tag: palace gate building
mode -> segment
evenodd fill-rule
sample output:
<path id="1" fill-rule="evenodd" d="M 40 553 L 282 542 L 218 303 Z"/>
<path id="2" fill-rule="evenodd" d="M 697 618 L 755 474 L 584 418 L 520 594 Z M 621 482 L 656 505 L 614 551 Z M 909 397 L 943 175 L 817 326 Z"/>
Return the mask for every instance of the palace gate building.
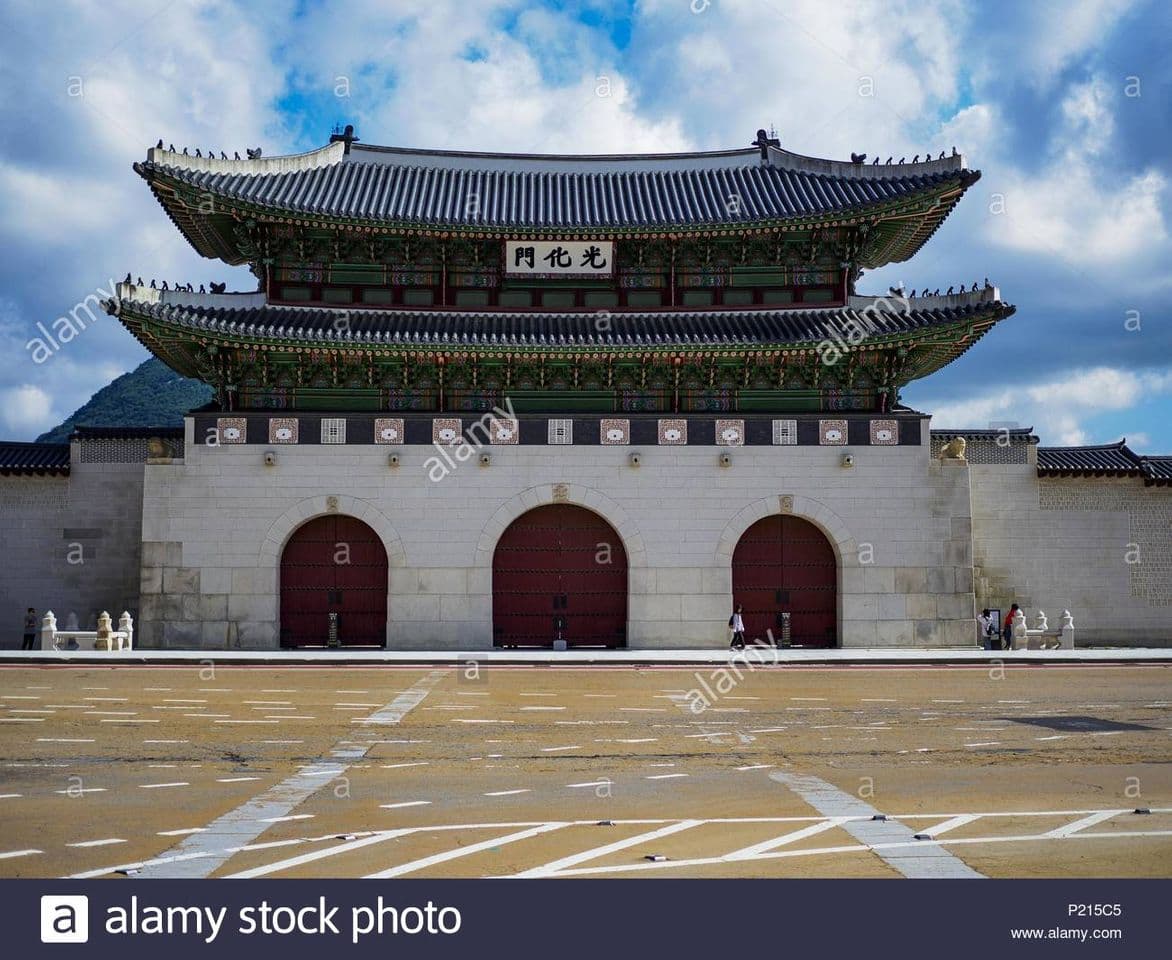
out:
<path id="1" fill-rule="evenodd" d="M 179 373 L 211 384 L 215 401 L 187 415 L 183 431 L 80 429 L 69 446 L 0 446 L 5 534 L 39 545 L 24 568 L 4 572 L 1 614 L 13 623 L 27 604 L 91 618 L 102 607 L 134 610 L 139 647 L 269 649 L 323 646 L 454 649 L 567 646 L 674 648 L 723 646 L 733 605 L 741 604 L 750 636 L 809 647 L 958 646 L 975 644 L 975 607 L 1072 610 L 1083 642 L 1161 642 L 1169 639 L 1171 461 L 1111 447 L 1040 448 L 1030 430 L 931 432 L 929 416 L 901 404 L 901 388 L 949 363 L 1015 311 L 989 282 L 940 296 L 864 295 L 855 289 L 862 271 L 913 257 L 980 175 L 959 156 L 889 166 L 808 158 L 784 150 L 762 132 L 748 149 L 672 155 L 540 156 L 415 150 L 361 144 L 349 128 L 309 154 L 229 160 L 156 147 L 135 167 L 174 224 L 201 255 L 252 268 L 256 292 L 198 292 L 125 282 L 106 306 L 146 348 Z M 66 566 L 67 542 L 92 550 L 90 564 Z"/>

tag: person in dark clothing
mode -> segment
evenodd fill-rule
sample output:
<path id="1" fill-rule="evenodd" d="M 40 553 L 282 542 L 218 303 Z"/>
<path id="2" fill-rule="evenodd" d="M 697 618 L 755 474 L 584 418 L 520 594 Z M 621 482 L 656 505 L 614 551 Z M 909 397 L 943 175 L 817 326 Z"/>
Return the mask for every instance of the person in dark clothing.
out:
<path id="1" fill-rule="evenodd" d="M 733 631 L 730 645 L 730 649 L 744 649 L 745 645 L 745 629 L 742 616 L 743 610 L 743 606 L 738 604 L 735 609 L 734 614 L 730 617 L 729 624 L 729 628 Z"/>
<path id="2" fill-rule="evenodd" d="M 24 620 L 24 628 L 22 650 L 33 650 L 37 633 L 37 617 L 35 609 L 31 607 L 27 610 Z"/>

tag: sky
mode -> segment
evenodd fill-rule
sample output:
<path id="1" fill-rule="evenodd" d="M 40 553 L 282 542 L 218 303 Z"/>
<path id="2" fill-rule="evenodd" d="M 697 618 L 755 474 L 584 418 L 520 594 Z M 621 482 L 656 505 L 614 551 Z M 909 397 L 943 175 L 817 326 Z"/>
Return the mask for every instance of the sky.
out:
<path id="1" fill-rule="evenodd" d="M 0 50 L 0 379 L 0 439 L 29 439 L 57 424 L 105 384 L 149 356 L 115 319 L 99 313 L 81 334 L 38 365 L 28 344 L 38 329 L 102 296 L 125 274 L 254 290 L 252 274 L 196 255 L 131 168 L 156 141 L 228 152 L 259 146 L 270 156 L 322 146 L 336 124 L 352 123 L 363 142 L 425 148 L 578 153 L 659 152 L 745 147 L 760 127 L 774 127 L 783 147 L 801 154 L 847 159 L 851 151 L 897 157 L 958 148 L 983 175 L 918 255 L 862 276 L 859 293 L 883 293 L 892 285 L 932 289 L 989 278 L 1018 309 L 956 362 L 903 391 L 904 403 L 933 414 L 934 428 L 1033 427 L 1046 445 L 1109 443 L 1124 437 L 1136 452 L 1172 454 L 1172 238 L 1172 5 L 1160 0 L 961 2 L 957 0 L 581 0 L 356 0 L 352 2 L 188 0 L 57 2 L 5 0 Z"/>

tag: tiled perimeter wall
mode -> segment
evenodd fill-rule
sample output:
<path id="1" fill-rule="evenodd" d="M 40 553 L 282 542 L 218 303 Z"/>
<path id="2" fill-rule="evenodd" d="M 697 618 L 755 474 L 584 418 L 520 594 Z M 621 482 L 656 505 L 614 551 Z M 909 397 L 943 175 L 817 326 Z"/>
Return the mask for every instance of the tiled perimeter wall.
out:
<path id="1" fill-rule="evenodd" d="M 274 647 L 278 636 L 278 575 L 281 546 L 300 523 L 328 511 L 332 496 L 339 512 L 356 515 L 379 531 L 390 557 L 389 646 L 482 649 L 491 646 L 491 568 L 494 545 L 509 522 L 531 507 L 561 499 L 593 509 L 615 526 L 626 544 L 630 569 L 629 644 L 638 648 L 724 645 L 731 600 L 731 554 L 741 533 L 756 519 L 782 510 L 782 497 L 792 497 L 792 512 L 823 527 L 840 552 L 840 627 L 846 646 L 960 644 L 974 637 L 968 475 L 964 465 L 929 463 L 926 436 L 922 445 L 850 447 L 856 465 L 843 467 L 843 445 L 746 446 L 724 449 L 733 462 L 723 467 L 714 445 L 493 445 L 489 467 L 473 457 L 434 481 L 436 448 L 424 444 L 398 448 L 399 466 L 389 466 L 387 447 L 289 444 L 275 447 L 277 463 L 265 466 L 265 448 L 254 444 L 189 445 L 185 464 L 147 466 L 143 524 L 144 556 L 141 641 L 156 645 Z M 641 453 L 641 466 L 629 465 L 632 452 Z"/>
<path id="2" fill-rule="evenodd" d="M 1006 609 L 1014 600 L 1031 611 L 1044 610 L 1052 627 L 1058 625 L 1063 608 L 1074 614 L 1078 643 L 1172 641 L 1172 487 L 1145 487 L 1141 479 L 1071 478 L 1037 478 L 1033 465 L 970 465 L 978 607 L 986 604 Z"/>
<path id="3" fill-rule="evenodd" d="M 105 609 L 116 619 L 124 609 L 137 616 L 141 551 L 141 509 L 143 486 L 143 462 L 74 462 L 70 477 L 0 476 L 0 544 L 4 549 L 0 567 L 0 646 L 19 646 L 25 609 L 32 605 L 41 617 L 48 608 L 54 611 L 63 630 L 69 614 L 76 613 L 81 629 L 94 629 L 98 613 Z"/>

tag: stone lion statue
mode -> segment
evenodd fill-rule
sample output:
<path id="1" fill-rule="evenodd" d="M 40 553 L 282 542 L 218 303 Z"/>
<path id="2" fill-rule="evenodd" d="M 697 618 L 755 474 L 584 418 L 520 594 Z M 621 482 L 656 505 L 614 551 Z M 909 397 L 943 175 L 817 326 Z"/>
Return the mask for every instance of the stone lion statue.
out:
<path id="1" fill-rule="evenodd" d="M 958 436 L 950 440 L 942 449 L 940 455 L 940 460 L 965 460 L 966 442 L 965 438 Z"/>

